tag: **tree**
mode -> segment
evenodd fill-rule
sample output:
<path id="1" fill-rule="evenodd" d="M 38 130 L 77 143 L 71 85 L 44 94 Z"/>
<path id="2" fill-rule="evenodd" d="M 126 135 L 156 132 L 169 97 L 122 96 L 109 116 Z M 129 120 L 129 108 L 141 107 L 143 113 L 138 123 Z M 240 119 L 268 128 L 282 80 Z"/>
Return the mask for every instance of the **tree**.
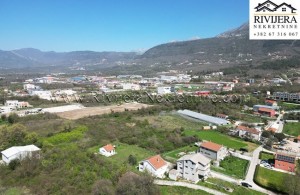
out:
<path id="1" fill-rule="evenodd" d="M 12 124 L 16 123 L 19 119 L 19 116 L 17 114 L 13 113 L 14 114 L 10 114 L 8 118 L 8 121 L 11 125 Z"/>
<path id="2" fill-rule="evenodd" d="M 300 170 L 298 169 L 296 169 L 296 174 L 294 175 L 286 174 L 286 177 L 284 179 L 284 183 L 286 187 L 286 190 L 289 195 L 298 195 L 300 191 Z M 299 159 L 297 162 L 298 167 L 300 166 Z"/>
<path id="3" fill-rule="evenodd" d="M 277 138 L 279 142 L 280 142 L 287 137 L 282 133 L 275 133 L 274 137 Z"/>
<path id="4" fill-rule="evenodd" d="M 6 115 L 4 114 L 2 115 L 1 116 L 1 120 L 4 121 L 7 119 Z"/>
<path id="5" fill-rule="evenodd" d="M 136 157 L 130 154 L 128 157 L 128 163 L 133 166 L 137 164 L 137 160 Z"/>
<path id="6" fill-rule="evenodd" d="M 270 138 L 272 135 L 273 134 L 269 131 L 263 131 L 261 136 L 266 138 Z"/>
<path id="7" fill-rule="evenodd" d="M 11 170 L 15 170 L 20 164 L 20 161 L 17 159 L 11 161 L 10 160 L 9 167 Z"/>
<path id="8" fill-rule="evenodd" d="M 93 186 L 92 190 L 92 194 L 95 195 L 114 195 L 115 193 L 114 191 L 114 187 L 111 181 L 106 179 L 101 179 L 97 181 L 96 181 Z"/>
<path id="9" fill-rule="evenodd" d="M 132 172 L 126 172 L 119 180 L 117 186 L 116 194 L 121 195 L 138 195 L 142 194 L 149 195 L 156 195 L 160 194 L 158 188 L 154 185 L 152 177 L 148 175 L 144 175 L 140 176 Z"/>

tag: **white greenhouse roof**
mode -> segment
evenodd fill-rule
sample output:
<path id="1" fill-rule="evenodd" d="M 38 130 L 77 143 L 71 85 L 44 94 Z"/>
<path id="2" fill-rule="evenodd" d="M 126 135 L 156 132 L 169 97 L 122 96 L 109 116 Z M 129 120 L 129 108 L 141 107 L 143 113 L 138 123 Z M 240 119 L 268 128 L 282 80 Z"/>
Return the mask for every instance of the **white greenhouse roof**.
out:
<path id="1" fill-rule="evenodd" d="M 227 120 L 216 117 L 211 116 L 199 113 L 188 110 L 178 110 L 178 113 L 184 115 L 188 116 L 192 118 L 200 120 L 206 122 L 218 125 L 225 125 L 229 124 L 229 120 L 228 122 Z"/>
<path id="2" fill-rule="evenodd" d="M 39 148 L 34 145 L 28 145 L 26 146 L 15 146 L 7 149 L 1 152 L 4 156 L 8 158 L 17 154 L 21 152 L 31 152 L 38 151 L 41 149 Z"/>

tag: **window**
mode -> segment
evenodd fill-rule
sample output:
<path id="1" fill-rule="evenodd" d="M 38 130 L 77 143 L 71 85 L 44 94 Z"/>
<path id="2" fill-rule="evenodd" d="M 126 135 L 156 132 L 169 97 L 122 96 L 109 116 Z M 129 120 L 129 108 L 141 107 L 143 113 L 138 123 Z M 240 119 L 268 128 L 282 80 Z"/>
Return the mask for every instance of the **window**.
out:
<path id="1" fill-rule="evenodd" d="M 286 12 L 286 8 L 282 8 L 282 11 L 285 12 Z"/>

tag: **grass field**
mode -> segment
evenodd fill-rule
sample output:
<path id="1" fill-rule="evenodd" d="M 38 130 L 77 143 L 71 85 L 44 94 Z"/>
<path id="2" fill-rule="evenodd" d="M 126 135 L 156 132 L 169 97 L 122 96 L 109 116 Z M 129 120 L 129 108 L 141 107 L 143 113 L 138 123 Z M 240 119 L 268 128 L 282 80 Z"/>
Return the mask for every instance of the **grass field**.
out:
<path id="1" fill-rule="evenodd" d="M 273 160 L 274 158 L 274 154 L 265 152 L 260 152 L 259 159 L 264 160 Z"/>
<path id="2" fill-rule="evenodd" d="M 295 122 L 297 123 L 285 123 L 284 126 L 283 133 L 285 133 L 291 135 L 296 136 L 300 135 L 300 122 Z"/>
<path id="3" fill-rule="evenodd" d="M 161 194 L 162 195 L 209 195 L 209 193 L 205 192 L 206 191 L 196 190 L 192 189 L 183 187 L 175 186 L 159 186 L 159 187 Z"/>
<path id="4" fill-rule="evenodd" d="M 102 157 L 112 162 L 119 164 L 121 164 L 128 161 L 128 156 L 130 155 L 134 155 L 132 156 L 136 157 L 137 161 L 138 162 L 142 160 L 152 156 L 155 155 L 154 153 L 150 151 L 143 148 L 141 148 L 135 145 L 130 145 L 122 143 L 117 142 L 112 144 L 116 145 L 116 150 L 117 154 L 113 156 L 109 157 L 105 157 L 105 156 Z M 91 148 L 88 150 L 95 153 L 99 153 L 99 148 L 103 146 L 96 146 Z"/>
<path id="5" fill-rule="evenodd" d="M 248 142 L 246 142 L 242 140 L 228 136 L 217 131 L 199 131 L 191 130 L 187 130 L 183 132 L 189 136 L 194 136 L 194 135 L 198 136 L 201 140 L 205 140 L 214 142 L 228 147 L 231 148 L 239 150 L 240 148 L 244 148 L 247 147 L 249 151 L 253 151 L 257 146 L 256 144 Z"/>
<path id="6" fill-rule="evenodd" d="M 258 166 L 256 168 L 256 172 L 254 177 L 254 181 L 260 185 L 264 187 L 265 187 L 276 190 L 276 191 L 285 192 L 286 192 L 286 188 L 284 183 L 285 177 L 288 174 L 271 170 Z"/>
<path id="7" fill-rule="evenodd" d="M 194 152 L 196 151 L 198 147 L 194 146 L 187 146 L 173 150 L 169 152 L 164 153 L 163 156 L 166 157 L 166 160 L 176 161 L 179 158 L 181 157 L 178 155 L 180 152 L 184 152 L 186 153 L 190 152 Z"/>
<path id="8" fill-rule="evenodd" d="M 157 127 L 158 128 L 160 128 L 168 130 L 173 130 L 176 128 L 183 128 L 186 130 L 199 130 L 206 124 L 204 123 L 198 122 L 186 119 L 180 116 L 173 114 L 175 115 L 170 114 L 166 114 L 166 115 L 157 116 L 137 117 L 135 118 L 142 121 L 146 119 L 147 119 L 149 123 L 150 124 Z"/>
<path id="9" fill-rule="evenodd" d="M 231 183 L 226 181 L 214 178 L 209 178 L 205 181 L 207 182 L 199 182 L 198 185 L 204 186 L 209 188 L 217 190 L 224 193 L 230 193 L 224 189 L 229 188 L 233 190 L 233 192 L 229 194 L 234 195 L 263 195 L 263 193 L 258 192 L 254 190 L 240 186 L 236 184 Z"/>
<path id="10" fill-rule="evenodd" d="M 235 157 L 231 156 L 229 156 L 224 159 L 224 160 L 220 162 L 220 168 L 214 167 L 213 166 L 213 170 L 217 171 L 222 173 L 236 178 L 243 179 L 245 176 L 249 162 L 249 161 Z M 220 169 L 221 168 L 223 169 Z"/>
<path id="11" fill-rule="evenodd" d="M 295 110 L 300 109 L 300 104 L 291 103 L 285 102 L 283 102 L 278 105 L 282 106 L 283 109 L 287 111 L 288 110 Z"/>
<path id="12" fill-rule="evenodd" d="M 251 123 L 259 123 L 263 122 L 262 118 L 259 116 L 255 116 L 250 114 L 244 113 L 240 113 L 240 117 L 238 117 L 240 120 L 245 121 Z"/>

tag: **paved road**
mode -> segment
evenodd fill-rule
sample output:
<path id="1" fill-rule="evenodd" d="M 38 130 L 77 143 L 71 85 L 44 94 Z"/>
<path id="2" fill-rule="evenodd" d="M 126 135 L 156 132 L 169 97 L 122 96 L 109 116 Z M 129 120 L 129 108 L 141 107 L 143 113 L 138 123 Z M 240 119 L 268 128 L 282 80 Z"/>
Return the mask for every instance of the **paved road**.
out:
<path id="1" fill-rule="evenodd" d="M 279 114 L 279 115 L 276 120 L 269 123 L 266 127 L 266 129 L 270 128 L 274 128 L 278 129 L 276 131 L 276 133 L 281 133 L 283 131 L 283 127 L 284 125 L 283 121 L 280 120 L 283 118 L 283 114 Z"/>
<path id="2" fill-rule="evenodd" d="M 212 194 L 217 195 L 227 195 L 224 193 L 220 192 L 216 190 L 211 189 L 206 187 L 194 184 L 183 182 L 170 181 L 162 180 L 155 179 L 154 182 L 154 183 L 158 185 L 173 186 L 178 186 L 190 188 L 192 189 L 205 191 Z"/>
<path id="3" fill-rule="evenodd" d="M 252 185 L 252 189 L 265 193 L 270 195 L 274 195 L 276 194 L 259 186 L 255 184 L 253 180 L 256 167 L 256 165 L 260 163 L 259 156 L 259 154 L 262 150 L 263 149 L 262 146 L 259 146 L 258 148 L 253 151 L 253 155 L 251 161 L 250 160 L 250 165 L 248 169 L 247 176 L 246 174 L 245 182 L 246 182 Z"/>

